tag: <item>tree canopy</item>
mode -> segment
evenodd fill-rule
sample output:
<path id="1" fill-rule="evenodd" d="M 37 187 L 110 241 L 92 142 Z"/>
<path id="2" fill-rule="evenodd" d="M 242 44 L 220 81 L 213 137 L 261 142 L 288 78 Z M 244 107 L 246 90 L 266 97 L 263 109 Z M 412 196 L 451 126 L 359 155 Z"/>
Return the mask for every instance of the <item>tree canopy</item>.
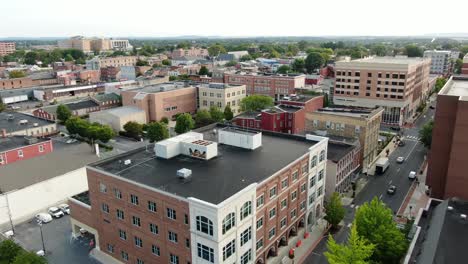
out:
<path id="1" fill-rule="evenodd" d="M 93 144 L 95 140 L 99 140 L 105 143 L 107 142 L 115 136 L 115 134 L 111 127 L 107 125 L 102 125 L 98 123 L 91 123 L 78 117 L 70 117 L 65 123 L 66 128 L 70 134 L 76 134 L 82 137 L 89 139 L 91 144 Z"/>
<path id="2" fill-rule="evenodd" d="M 141 137 L 143 131 L 143 127 L 142 125 L 138 123 L 133 121 L 128 121 L 123 127 L 123 128 L 125 131 L 127 136 L 137 139 L 137 138 Z"/>
<path id="3" fill-rule="evenodd" d="M 224 118 L 229 121 L 232 120 L 234 116 L 232 111 L 229 105 L 226 105 L 225 109 L 224 110 Z"/>
<path id="4" fill-rule="evenodd" d="M 274 105 L 273 100 L 271 97 L 263 95 L 251 95 L 242 99 L 240 104 L 242 111 L 246 111 L 248 112 L 255 111 L 259 111 L 272 106 Z"/>
<path id="5" fill-rule="evenodd" d="M 345 213 L 345 208 L 343 207 L 339 193 L 335 192 L 334 192 L 330 198 L 330 200 L 324 205 L 326 214 L 324 218 L 332 227 L 336 229 L 341 221 L 344 217 Z"/>
<path id="6" fill-rule="evenodd" d="M 369 259 L 373 253 L 374 245 L 370 244 L 363 238 L 358 235 L 355 224 L 353 225 L 347 243 L 343 245 L 336 243 L 332 236 L 328 239 L 327 246 L 328 251 L 324 253 L 327 259 L 330 264 L 365 264 L 370 263 Z"/>
<path id="7" fill-rule="evenodd" d="M 323 57 L 320 53 L 316 52 L 312 52 L 306 57 L 305 62 L 305 67 L 308 73 L 311 73 L 318 69 L 324 65 L 325 61 Z"/>
<path id="8" fill-rule="evenodd" d="M 45 258 L 37 255 L 37 254 L 33 252 L 29 252 L 23 251 L 18 255 L 17 255 L 15 259 L 11 264 L 47 264 L 47 262 Z"/>
<path id="9" fill-rule="evenodd" d="M 409 57 L 423 57 L 423 50 L 419 46 L 412 44 L 405 46 L 405 54 Z"/>
<path id="10" fill-rule="evenodd" d="M 209 111 L 210 113 L 211 118 L 213 122 L 219 122 L 223 120 L 224 118 L 224 114 L 219 108 L 215 106 L 211 106 Z"/>
<path id="11" fill-rule="evenodd" d="M 212 123 L 213 122 L 212 119 L 211 114 L 208 110 L 204 109 L 198 110 L 195 116 L 195 122 L 198 128 L 199 127 L 205 126 Z"/>
<path id="12" fill-rule="evenodd" d="M 180 115 L 179 115 L 176 120 L 175 132 L 179 134 L 185 133 L 189 131 L 194 128 L 195 123 L 192 117 L 189 113 L 185 113 Z"/>
<path id="13" fill-rule="evenodd" d="M 166 123 L 160 122 L 151 122 L 147 127 L 147 136 L 151 143 L 152 142 L 157 142 L 165 139 L 169 137 L 169 131 L 167 127 Z"/>
<path id="14" fill-rule="evenodd" d="M 16 78 L 21 78 L 26 77 L 26 73 L 24 71 L 20 70 L 13 70 L 9 72 L 9 78 L 13 79 Z"/>
<path id="15" fill-rule="evenodd" d="M 15 258 L 22 250 L 22 248 L 12 240 L 7 239 L 9 240 L 5 240 L 0 243 L 0 263 L 12 263 Z"/>
<path id="16" fill-rule="evenodd" d="M 291 67 L 287 65 L 283 65 L 279 67 L 278 66 L 277 73 L 283 74 L 286 74 L 291 72 Z"/>
<path id="17" fill-rule="evenodd" d="M 292 64 L 292 69 L 295 73 L 296 72 L 304 73 L 305 65 L 305 60 L 301 58 L 297 58 L 299 59 L 295 59 Z"/>
<path id="18" fill-rule="evenodd" d="M 422 127 L 419 132 L 420 142 L 423 143 L 424 146 L 430 149 L 431 148 L 432 138 L 433 129 L 434 125 L 434 121 L 431 120 Z"/>
<path id="19" fill-rule="evenodd" d="M 209 71 L 207 67 L 203 65 L 202 67 L 201 65 L 200 71 L 199 69 L 198 75 L 208 75 L 209 73 Z"/>
<path id="20" fill-rule="evenodd" d="M 210 56 L 219 56 L 221 54 L 226 53 L 226 50 L 224 46 L 220 44 L 214 44 L 208 48 L 208 52 Z"/>
<path id="21" fill-rule="evenodd" d="M 72 115 L 72 113 L 68 106 L 61 104 L 57 107 L 56 111 L 57 115 L 57 119 L 63 122 L 67 121 Z"/>

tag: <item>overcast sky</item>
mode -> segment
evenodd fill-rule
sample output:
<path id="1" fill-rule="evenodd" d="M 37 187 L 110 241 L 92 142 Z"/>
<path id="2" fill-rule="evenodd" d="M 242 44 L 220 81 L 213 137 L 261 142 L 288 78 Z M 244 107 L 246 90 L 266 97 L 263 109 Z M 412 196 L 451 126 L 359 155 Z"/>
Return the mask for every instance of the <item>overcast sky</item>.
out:
<path id="1" fill-rule="evenodd" d="M 432 33 L 468 33 L 468 0 L 462 0 L 328 0 L 288 0 L 284 1 L 270 0 L 111 0 L 80 0 L 76 1 L 54 0 L 0 0 L 0 13 L 1 20 L 0 37 L 66 37 L 75 35 L 96 36 L 143 36 L 156 37 L 190 35 L 213 36 L 312 36 L 335 35 L 420 35 Z"/>

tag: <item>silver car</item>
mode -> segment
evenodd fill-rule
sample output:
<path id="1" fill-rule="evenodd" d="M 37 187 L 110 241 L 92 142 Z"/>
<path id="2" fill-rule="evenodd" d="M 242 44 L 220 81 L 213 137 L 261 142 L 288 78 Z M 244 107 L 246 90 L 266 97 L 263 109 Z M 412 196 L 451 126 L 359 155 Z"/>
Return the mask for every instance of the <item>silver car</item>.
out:
<path id="1" fill-rule="evenodd" d="M 46 213 L 38 213 L 40 214 L 36 214 L 35 217 L 36 221 L 39 222 L 43 223 L 47 223 L 52 221 L 52 216 L 50 214 Z"/>
<path id="2" fill-rule="evenodd" d="M 404 157 L 398 157 L 396 160 L 397 163 L 403 163 L 405 159 Z"/>

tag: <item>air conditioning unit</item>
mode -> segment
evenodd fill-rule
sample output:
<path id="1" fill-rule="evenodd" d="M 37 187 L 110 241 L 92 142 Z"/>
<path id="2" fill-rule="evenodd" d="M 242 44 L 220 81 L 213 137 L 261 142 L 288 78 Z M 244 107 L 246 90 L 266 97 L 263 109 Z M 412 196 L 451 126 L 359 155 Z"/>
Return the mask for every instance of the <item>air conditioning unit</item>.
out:
<path id="1" fill-rule="evenodd" d="M 124 165 L 128 165 L 127 166 L 131 164 L 131 160 L 129 159 L 128 159 L 124 161 Z"/>
<path id="2" fill-rule="evenodd" d="M 190 169 L 182 168 L 177 171 L 177 175 L 179 178 L 186 179 L 188 178 L 192 175 L 192 171 Z"/>
<path id="3" fill-rule="evenodd" d="M 34 128 L 35 127 L 38 127 L 40 125 L 37 123 L 33 123 Z"/>
<path id="4" fill-rule="evenodd" d="M 28 120 L 24 119 L 22 120 L 20 120 L 19 123 L 20 125 L 24 125 L 28 123 Z"/>

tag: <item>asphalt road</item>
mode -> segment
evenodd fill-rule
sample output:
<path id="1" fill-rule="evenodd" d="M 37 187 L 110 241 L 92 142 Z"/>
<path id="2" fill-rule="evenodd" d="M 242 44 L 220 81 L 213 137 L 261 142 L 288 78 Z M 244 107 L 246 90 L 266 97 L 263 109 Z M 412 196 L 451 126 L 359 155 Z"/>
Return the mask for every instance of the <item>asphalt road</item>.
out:
<path id="1" fill-rule="evenodd" d="M 383 175 L 369 176 L 368 183 L 361 192 L 357 194 L 354 200 L 354 204 L 358 206 L 373 199 L 374 197 L 378 197 L 383 201 L 395 212 L 397 212 L 405 198 L 411 184 L 411 182 L 408 178 L 409 172 L 412 171 L 419 173 L 418 171 L 425 158 L 427 151 L 423 145 L 417 141 L 419 130 L 423 125 L 433 118 L 435 110 L 428 108 L 427 112 L 417 120 L 412 128 L 406 128 L 402 130 L 404 136 L 405 146 L 397 148 L 390 156 L 390 166 Z M 346 214 L 344 220 L 344 225 L 338 233 L 334 234 L 334 238 L 338 243 L 342 243 L 346 241 L 349 233 L 350 225 L 353 221 L 356 208 L 352 208 L 346 205 Z M 306 259 L 304 263 L 309 264 L 324 264 L 328 263 L 323 253 L 326 252 L 326 248 L 327 238 L 324 238 L 317 246 L 314 251 Z M 394 195 L 388 195 L 386 192 L 390 185 L 394 185 L 398 188 Z M 396 158 L 400 156 L 406 157 L 404 163 L 400 164 L 396 163 Z M 435 102 L 431 103 L 435 106 Z"/>

